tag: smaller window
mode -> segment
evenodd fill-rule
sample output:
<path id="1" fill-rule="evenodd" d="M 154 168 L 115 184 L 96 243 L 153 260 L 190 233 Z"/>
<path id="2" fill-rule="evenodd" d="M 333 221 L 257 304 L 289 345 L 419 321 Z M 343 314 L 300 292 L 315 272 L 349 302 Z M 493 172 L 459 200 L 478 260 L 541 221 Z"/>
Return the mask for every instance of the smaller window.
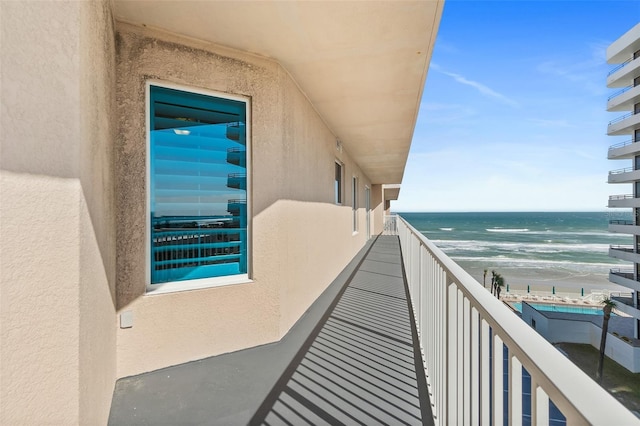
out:
<path id="1" fill-rule="evenodd" d="M 335 181 L 334 183 L 335 201 L 336 204 L 341 205 L 342 203 L 342 178 L 343 174 L 342 169 L 342 164 L 335 162 Z"/>
<path id="2" fill-rule="evenodd" d="M 357 232 L 358 230 L 358 220 L 357 211 L 358 207 L 357 203 L 358 199 L 357 186 L 358 186 L 357 177 L 353 177 L 352 180 L 352 201 L 353 223 L 353 232 Z"/>

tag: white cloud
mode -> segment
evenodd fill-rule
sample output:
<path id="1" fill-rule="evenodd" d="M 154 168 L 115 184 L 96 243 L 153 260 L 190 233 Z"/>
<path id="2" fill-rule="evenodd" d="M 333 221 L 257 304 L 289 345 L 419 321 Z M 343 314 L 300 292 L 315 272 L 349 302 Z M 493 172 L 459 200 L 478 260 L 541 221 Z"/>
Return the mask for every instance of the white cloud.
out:
<path id="1" fill-rule="evenodd" d="M 597 60 L 593 58 L 581 61 L 572 61 L 568 60 L 558 61 L 551 60 L 538 64 L 537 69 L 540 73 L 559 77 L 574 84 L 578 85 L 589 93 L 595 96 L 603 96 L 607 91 L 606 86 L 602 83 L 603 75 L 605 75 L 603 70 L 604 58 Z"/>
<path id="2" fill-rule="evenodd" d="M 430 68 L 452 78 L 458 83 L 472 87 L 487 97 L 500 101 L 500 102 L 514 107 L 518 107 L 518 103 L 506 96 L 498 92 L 481 83 L 468 79 L 461 75 L 451 72 L 445 70 L 436 64 L 431 63 Z"/>

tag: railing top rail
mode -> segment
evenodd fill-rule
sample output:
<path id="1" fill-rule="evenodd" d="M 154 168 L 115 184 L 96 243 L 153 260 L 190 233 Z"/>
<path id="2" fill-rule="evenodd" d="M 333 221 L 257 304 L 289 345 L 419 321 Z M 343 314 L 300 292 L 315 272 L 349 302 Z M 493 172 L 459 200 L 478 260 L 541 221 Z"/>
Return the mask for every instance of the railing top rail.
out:
<path id="1" fill-rule="evenodd" d="M 621 404 L 570 361 L 523 321 L 517 320 L 514 313 L 488 291 L 460 266 L 451 259 L 439 248 L 400 216 L 399 220 L 438 261 L 447 274 L 447 283 L 456 285 L 469 300 L 471 307 L 477 310 L 483 320 L 487 321 L 494 331 L 502 340 L 532 376 L 569 420 L 570 416 L 576 421 L 594 424 L 638 424 L 638 420 L 629 410 L 620 410 Z"/>
<path id="2" fill-rule="evenodd" d="M 613 249 L 624 250 L 629 250 L 629 249 L 633 250 L 633 245 L 630 245 L 610 244 L 609 248 Z"/>
<path id="3" fill-rule="evenodd" d="M 617 220 L 611 220 L 610 219 L 609 224 L 616 225 L 614 224 L 623 225 L 633 225 L 633 221 L 631 220 L 621 220 L 615 219 Z"/>
<path id="4" fill-rule="evenodd" d="M 635 142 L 637 142 L 632 139 L 631 139 L 612 145 L 609 148 L 609 150 L 611 150 L 624 147 L 625 146 L 629 145 Z"/>
<path id="5" fill-rule="evenodd" d="M 615 268 L 611 268 L 610 271 L 610 273 L 617 274 L 632 274 L 635 272 L 631 269 Z"/>
<path id="6" fill-rule="evenodd" d="M 632 167 L 627 167 L 625 168 L 618 169 L 609 171 L 609 175 L 613 175 L 631 172 L 635 169 Z"/>
<path id="7" fill-rule="evenodd" d="M 618 195 L 613 195 L 609 196 L 609 200 L 622 200 L 635 198 L 633 194 L 620 194 Z"/>
<path id="8" fill-rule="evenodd" d="M 634 112 L 630 112 L 613 120 L 608 123 L 609 126 L 612 126 L 611 125 L 621 121 L 634 115 Z"/>
<path id="9" fill-rule="evenodd" d="M 635 58 L 631 57 L 608 72 L 607 77 L 611 75 L 624 67 L 634 59 Z"/>
<path id="10" fill-rule="evenodd" d="M 633 85 L 629 85 L 631 86 L 626 86 L 626 87 L 616 92 L 610 96 L 609 96 L 607 100 L 609 101 L 614 98 L 626 92 L 634 87 Z"/>

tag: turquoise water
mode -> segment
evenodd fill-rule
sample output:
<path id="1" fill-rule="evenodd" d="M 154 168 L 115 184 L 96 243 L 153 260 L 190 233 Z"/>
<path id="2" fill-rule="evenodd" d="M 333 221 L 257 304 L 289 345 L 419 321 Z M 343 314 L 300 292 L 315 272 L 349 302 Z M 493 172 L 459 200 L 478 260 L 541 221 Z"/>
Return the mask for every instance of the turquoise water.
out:
<path id="1" fill-rule="evenodd" d="M 527 303 L 535 309 L 539 311 L 546 311 L 557 312 L 570 313 L 581 314 L 598 315 L 602 316 L 603 312 L 601 308 L 595 308 L 579 306 L 556 305 Z M 516 302 L 511 304 L 518 312 L 522 312 L 522 302 Z M 615 316 L 613 313 L 610 315 Z"/>
<path id="2" fill-rule="evenodd" d="M 609 219 L 627 219 L 626 214 L 603 212 L 548 212 L 526 213 L 503 212 L 499 213 L 398 213 L 442 249 L 448 255 L 464 267 L 487 268 L 520 268 L 569 271 L 578 274 L 597 274 L 604 279 L 610 267 L 619 267 L 621 262 L 608 257 L 609 244 L 633 244 L 630 236 L 609 233 L 607 229 Z"/>

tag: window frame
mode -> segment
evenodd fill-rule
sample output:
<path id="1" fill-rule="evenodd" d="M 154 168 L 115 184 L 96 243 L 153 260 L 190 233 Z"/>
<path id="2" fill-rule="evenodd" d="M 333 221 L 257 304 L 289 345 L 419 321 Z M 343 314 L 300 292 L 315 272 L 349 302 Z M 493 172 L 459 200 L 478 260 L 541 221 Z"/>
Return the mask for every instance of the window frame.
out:
<path id="1" fill-rule="evenodd" d="M 352 177 L 352 210 L 353 214 L 352 225 L 353 229 L 352 230 L 353 234 L 357 234 L 359 232 L 358 209 L 358 178 L 355 174 Z"/>
<path id="2" fill-rule="evenodd" d="M 336 159 L 334 169 L 334 203 L 339 206 L 344 205 L 344 164 Z M 340 167 L 340 180 L 336 186 L 336 179 L 335 181 L 336 173 L 336 167 Z"/>
<path id="3" fill-rule="evenodd" d="M 211 90 L 163 81 L 150 79 L 145 82 L 145 137 L 146 141 L 145 152 L 145 248 L 145 286 L 147 295 L 178 292 L 253 282 L 251 278 L 252 272 L 252 234 L 251 201 L 252 197 L 251 142 L 251 101 L 250 97 Z M 247 273 L 241 274 L 196 279 L 152 284 L 151 279 L 151 257 L 152 253 L 151 240 L 151 144 L 151 86 L 182 91 L 190 93 L 243 102 L 245 106 L 246 152 L 246 227 Z"/>

